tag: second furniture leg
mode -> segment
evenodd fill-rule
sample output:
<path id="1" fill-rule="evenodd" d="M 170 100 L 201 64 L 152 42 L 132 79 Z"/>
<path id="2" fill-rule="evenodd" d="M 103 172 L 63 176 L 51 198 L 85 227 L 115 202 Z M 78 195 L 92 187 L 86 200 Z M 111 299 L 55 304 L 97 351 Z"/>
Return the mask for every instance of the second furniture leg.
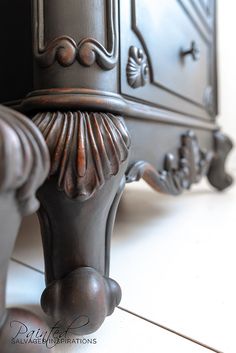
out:
<path id="1" fill-rule="evenodd" d="M 232 185 L 233 181 L 232 176 L 227 173 L 225 166 L 228 155 L 233 148 L 233 144 L 229 137 L 225 135 L 220 131 L 216 131 L 214 134 L 214 156 L 211 163 L 207 176 L 209 181 L 211 185 L 217 189 L 217 190 L 222 191 Z"/>
<path id="2" fill-rule="evenodd" d="M 43 343 L 35 342 L 27 337 L 27 333 L 39 331 L 44 332 L 48 329 L 44 321 L 32 313 L 26 310 L 17 308 L 6 308 L 6 288 L 8 269 L 10 260 L 21 221 L 23 216 L 30 214 L 36 211 L 39 205 L 35 195 L 37 188 L 44 182 L 49 170 L 49 156 L 47 148 L 42 136 L 37 129 L 27 118 L 16 112 L 6 107 L 0 106 L 0 353 L 44 353 L 47 349 Z M 19 344 L 19 341 L 26 339 L 25 344 Z M 22 326 L 24 330 L 19 329 Z"/>
<path id="3" fill-rule="evenodd" d="M 125 184 L 124 174 L 126 170 L 129 144 L 129 138 L 124 125 L 120 118 L 105 114 L 81 113 L 62 115 L 57 112 L 57 116 L 39 115 L 34 120 L 44 134 L 50 150 L 52 162 L 51 176 L 37 194 L 42 204 L 39 213 L 44 248 L 47 286 L 42 296 L 41 301 L 44 311 L 61 327 L 68 329 L 68 333 L 81 335 L 92 333 L 100 327 L 106 316 L 111 314 L 121 299 L 121 290 L 118 283 L 108 277 L 109 267 L 109 255 L 110 237 L 120 196 Z M 67 129 L 57 131 L 62 118 L 64 128 L 66 121 L 74 127 L 67 145 L 60 146 L 57 140 L 57 154 L 54 147 L 56 136 L 68 135 Z M 70 151 L 65 162 L 65 147 Z M 54 157 L 58 159 L 56 163 L 59 169 L 53 169 L 55 165 Z M 58 154 L 64 148 L 62 159 Z M 62 169 L 68 173 L 62 174 Z"/>

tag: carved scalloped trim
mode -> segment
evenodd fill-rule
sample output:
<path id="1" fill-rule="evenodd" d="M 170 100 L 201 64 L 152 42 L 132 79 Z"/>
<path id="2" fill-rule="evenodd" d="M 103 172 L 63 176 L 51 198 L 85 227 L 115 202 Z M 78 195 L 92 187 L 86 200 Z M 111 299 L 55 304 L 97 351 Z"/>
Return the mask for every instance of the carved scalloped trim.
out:
<path id="1" fill-rule="evenodd" d="M 199 182 L 203 176 L 207 174 L 213 156 L 213 152 L 206 152 L 201 150 L 196 136 L 191 130 L 181 136 L 181 146 L 179 150 L 179 158 L 177 159 L 174 155 L 170 153 L 166 155 L 164 163 L 164 169 L 161 171 L 157 171 L 150 163 L 143 161 L 138 161 L 131 167 L 127 174 L 127 182 L 139 181 L 142 177 L 151 187 L 160 192 L 175 195 L 182 193 L 185 189 L 189 189 L 193 183 Z"/>
<path id="2" fill-rule="evenodd" d="M 99 189 L 104 185 L 105 181 L 118 173 L 120 168 L 121 163 L 127 159 L 130 145 L 130 140 L 129 135 L 122 118 L 113 115 L 108 113 L 79 112 L 45 112 L 37 114 L 32 121 L 39 127 L 48 145 L 51 157 L 51 165 L 50 176 L 57 175 L 59 189 L 64 190 L 68 197 L 84 200 L 88 199 Z"/>
<path id="3" fill-rule="evenodd" d="M 35 193 L 38 188 L 43 182 L 47 175 L 49 170 L 49 156 L 46 144 L 41 134 L 31 121 L 17 112 L 2 106 L 0 108 L 0 191 L 5 192 L 16 191 L 16 198 L 19 204 L 19 209 L 22 214 L 26 214 L 34 212 L 38 207 L 38 202 L 35 197 Z"/>
<path id="4" fill-rule="evenodd" d="M 104 48 L 105 47 L 94 38 L 84 38 L 77 44 L 74 39 L 68 36 L 61 36 L 53 40 L 46 45 L 44 42 L 44 0 L 34 0 L 34 9 L 36 18 L 34 32 L 34 54 L 36 59 L 41 67 L 49 67 L 56 61 L 61 65 L 65 67 L 71 66 L 77 59 L 83 66 L 92 66 L 95 62 L 104 70 L 111 70 L 116 66 L 118 59 L 118 31 L 116 18 L 117 14 L 116 7 L 117 9 L 117 0 L 107 0 L 108 28 L 109 33 L 108 38 L 108 49 Z"/>

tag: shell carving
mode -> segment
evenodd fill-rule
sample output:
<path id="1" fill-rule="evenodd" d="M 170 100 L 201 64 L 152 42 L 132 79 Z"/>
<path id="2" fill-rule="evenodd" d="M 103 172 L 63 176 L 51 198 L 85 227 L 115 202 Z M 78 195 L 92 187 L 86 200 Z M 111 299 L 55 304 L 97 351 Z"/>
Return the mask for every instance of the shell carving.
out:
<path id="1" fill-rule="evenodd" d="M 129 55 L 128 62 L 126 70 L 128 83 L 133 88 L 137 88 L 145 85 L 147 81 L 149 68 L 148 67 L 147 60 L 145 55 L 141 48 L 139 49 L 133 46 L 131 46 L 129 51 Z"/>
<path id="2" fill-rule="evenodd" d="M 76 111 L 78 112 L 45 112 L 37 114 L 33 120 L 43 134 L 49 148 L 51 159 L 51 165 L 50 176 L 56 175 L 58 178 L 58 185 L 59 189 L 64 190 L 68 197 L 84 200 L 88 199 L 99 189 L 104 185 L 105 181 L 118 173 L 120 168 L 121 163 L 127 159 L 130 145 L 130 140 L 129 135 L 122 118 L 113 115 L 108 113 L 91 113 Z"/>

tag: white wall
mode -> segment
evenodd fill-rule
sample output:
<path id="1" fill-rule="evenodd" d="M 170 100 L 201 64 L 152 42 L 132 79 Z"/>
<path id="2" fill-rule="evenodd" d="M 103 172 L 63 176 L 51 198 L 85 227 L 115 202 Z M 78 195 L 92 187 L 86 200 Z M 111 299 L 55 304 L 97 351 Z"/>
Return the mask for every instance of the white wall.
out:
<path id="1" fill-rule="evenodd" d="M 229 161 L 230 163 L 230 168 L 236 169 L 236 15 L 235 17 L 236 9 L 236 2 L 233 0 L 218 0 L 218 56 L 219 88 L 220 114 L 218 122 L 222 127 L 224 132 L 226 132 L 234 141 L 235 147 Z"/>

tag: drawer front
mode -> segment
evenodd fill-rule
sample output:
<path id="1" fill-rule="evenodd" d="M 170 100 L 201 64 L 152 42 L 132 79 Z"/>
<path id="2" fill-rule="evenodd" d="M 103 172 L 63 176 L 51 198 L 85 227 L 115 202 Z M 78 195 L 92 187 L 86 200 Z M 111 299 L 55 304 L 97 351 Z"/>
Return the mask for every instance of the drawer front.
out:
<path id="1" fill-rule="evenodd" d="M 203 10 L 208 17 L 210 14 L 210 7 L 212 0 L 194 0 L 198 2 L 203 9 Z"/>
<path id="2" fill-rule="evenodd" d="M 204 90 L 207 84 L 208 78 L 208 67 L 209 47 L 180 6 L 176 0 L 165 0 L 149 1 L 149 7 L 146 0 L 136 0 L 137 7 L 136 12 L 136 24 L 138 29 L 142 34 L 144 41 L 147 46 L 150 56 L 152 64 L 153 82 L 167 90 L 187 98 L 197 103 L 202 104 Z M 182 56 L 180 51 L 187 53 L 192 47 L 193 42 L 196 50 L 199 50 L 199 58 L 195 58 L 190 54 Z"/>
<path id="3" fill-rule="evenodd" d="M 205 34 L 201 32 L 184 8 L 182 2 L 175 0 L 130 0 L 121 0 L 121 60 L 122 74 L 121 87 L 122 93 L 146 100 L 159 105 L 164 105 L 172 109 L 180 110 L 205 118 L 209 118 L 209 97 L 212 93 L 211 61 L 212 57 L 212 45 L 210 33 Z M 130 23 L 122 18 L 124 8 L 130 12 Z M 139 82 L 133 83 L 135 75 L 140 75 L 144 78 Z M 140 67 L 146 62 L 144 72 L 140 74 Z"/>
<path id="4" fill-rule="evenodd" d="M 203 23 L 208 29 L 208 30 L 212 30 L 214 23 L 215 4 L 215 0 L 190 0 L 191 3 L 193 7 L 196 11 L 201 19 Z"/>
<path id="5" fill-rule="evenodd" d="M 198 3 L 199 3 L 200 6 L 205 14 L 206 17 L 209 18 L 213 16 L 213 8 L 215 1 L 216 0 L 193 0 Z"/>

